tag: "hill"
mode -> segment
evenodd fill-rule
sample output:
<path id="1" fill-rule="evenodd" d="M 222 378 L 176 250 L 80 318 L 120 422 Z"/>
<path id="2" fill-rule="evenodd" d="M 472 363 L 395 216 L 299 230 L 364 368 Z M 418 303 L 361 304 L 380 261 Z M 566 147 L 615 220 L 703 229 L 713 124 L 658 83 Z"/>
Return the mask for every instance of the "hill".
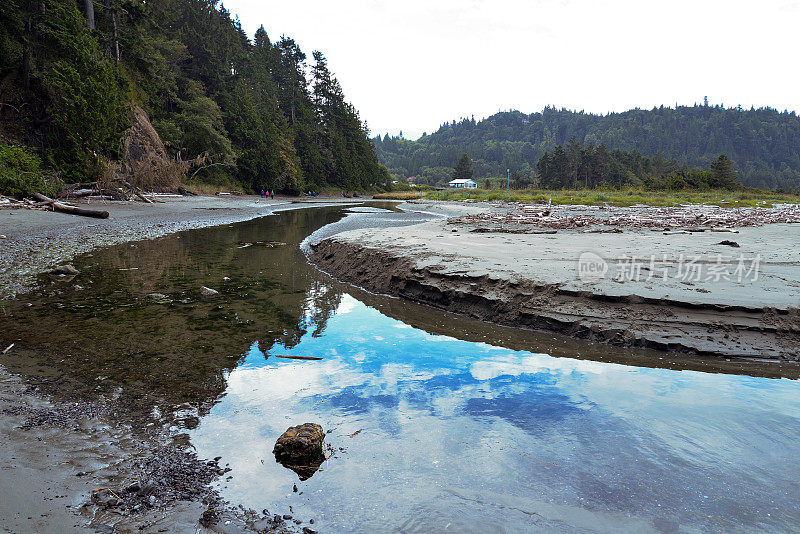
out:
<path id="1" fill-rule="evenodd" d="M 449 177 L 458 158 L 466 151 L 473 159 L 475 178 L 505 177 L 508 169 L 519 174 L 527 181 L 534 181 L 537 164 L 545 152 L 569 143 L 573 137 L 582 146 L 604 146 L 608 149 L 635 151 L 645 155 L 673 159 L 681 165 L 706 169 L 721 153 L 729 156 L 743 185 L 768 189 L 797 190 L 800 185 L 800 118 L 793 112 L 781 112 L 768 108 L 748 110 L 701 105 L 692 107 L 658 108 L 600 115 L 546 108 L 540 113 L 527 114 L 517 111 L 501 112 L 478 122 L 471 118 L 442 125 L 436 132 L 414 141 L 385 136 L 373 139 L 379 159 L 393 173 L 402 177 L 415 176 L 432 185 Z"/>
<path id="2" fill-rule="evenodd" d="M 171 171 L 201 170 L 206 180 L 237 180 L 246 190 L 275 189 L 290 192 L 331 186 L 347 189 L 370 188 L 387 184 L 388 174 L 378 162 L 365 125 L 354 108 L 346 99 L 323 54 L 315 50 L 312 64 L 291 37 L 272 40 L 262 26 L 250 40 L 235 17 L 215 0 L 107 0 L 4 0 L 0 5 L 0 168 L 7 182 L 33 188 L 37 179 L 57 174 L 66 182 L 89 181 L 126 169 L 124 132 L 134 123 L 150 119 L 172 162 Z M 148 169 L 149 176 L 176 174 L 159 169 Z"/>

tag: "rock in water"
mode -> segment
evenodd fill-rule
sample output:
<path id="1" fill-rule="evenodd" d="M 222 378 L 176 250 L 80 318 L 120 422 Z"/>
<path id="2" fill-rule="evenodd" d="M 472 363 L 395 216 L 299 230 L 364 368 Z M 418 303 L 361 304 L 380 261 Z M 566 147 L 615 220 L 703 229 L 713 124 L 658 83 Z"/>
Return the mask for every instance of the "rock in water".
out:
<path id="1" fill-rule="evenodd" d="M 324 455 L 323 450 L 323 443 L 325 435 L 321 426 L 314 423 L 306 423 L 301 425 L 289 428 L 279 437 L 275 445 L 273 452 L 278 460 L 296 463 L 311 459 L 315 459 Z"/>
<path id="2" fill-rule="evenodd" d="M 202 297 L 211 298 L 211 297 L 215 297 L 219 295 L 219 292 L 213 289 L 203 286 L 200 289 L 200 293 Z"/>
<path id="3" fill-rule="evenodd" d="M 54 275 L 71 275 L 73 276 L 79 274 L 79 271 L 75 267 L 70 264 L 62 265 L 56 267 L 49 272 L 49 274 Z"/>
<path id="4" fill-rule="evenodd" d="M 199 520 L 199 524 L 205 528 L 209 528 L 215 525 L 219 522 L 220 518 L 216 511 L 216 510 L 210 508 L 203 512 Z"/>
<path id="5" fill-rule="evenodd" d="M 278 462 L 297 473 L 301 480 L 309 478 L 314 474 L 325 459 L 323 448 L 325 433 L 320 425 L 313 423 L 305 423 L 305 424 L 289 428 L 277 439 L 273 452 Z"/>

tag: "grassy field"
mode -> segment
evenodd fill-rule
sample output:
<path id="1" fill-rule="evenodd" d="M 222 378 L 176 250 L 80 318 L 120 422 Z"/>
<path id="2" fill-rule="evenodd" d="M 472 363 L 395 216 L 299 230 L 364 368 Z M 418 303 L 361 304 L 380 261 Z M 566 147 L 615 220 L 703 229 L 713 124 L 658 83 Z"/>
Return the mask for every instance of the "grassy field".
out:
<path id="1" fill-rule="evenodd" d="M 615 191 L 581 190 L 572 191 L 562 190 L 540 190 L 474 189 L 472 190 L 451 190 L 426 192 L 410 191 L 391 192 L 377 195 L 373 198 L 404 200 L 423 198 L 434 200 L 473 201 L 489 201 L 493 200 L 538 203 L 551 203 L 555 205 L 601 205 L 605 204 L 621 206 L 644 204 L 655 206 L 673 206 L 685 204 L 709 204 L 736 207 L 770 206 L 774 203 L 800 203 L 800 196 L 753 189 L 738 191 L 716 190 L 700 191 L 696 190 L 674 191 L 649 191 L 638 189 L 631 189 Z"/>

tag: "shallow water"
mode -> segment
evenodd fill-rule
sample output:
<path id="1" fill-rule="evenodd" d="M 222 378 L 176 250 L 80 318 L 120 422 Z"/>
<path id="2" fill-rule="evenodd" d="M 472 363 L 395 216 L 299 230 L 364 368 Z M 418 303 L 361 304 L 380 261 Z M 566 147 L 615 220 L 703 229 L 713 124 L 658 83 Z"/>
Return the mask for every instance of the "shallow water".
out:
<path id="1" fill-rule="evenodd" d="M 232 226 L 204 229 L 98 251 L 75 261 L 82 274 L 72 281 L 43 279 L 39 292 L 3 304 L 0 325 L 3 341 L 23 340 L 24 356 L 9 356 L 3 363 L 61 397 L 115 395 L 133 420 L 149 418 L 187 432 L 201 457 L 219 457 L 233 469 L 219 485 L 226 499 L 245 507 L 314 520 L 320 532 L 386 531 L 399 532 L 659 531 L 664 532 L 797 531 L 800 527 L 797 481 L 800 475 L 800 383 L 795 380 L 669 369 L 679 365 L 702 370 L 708 362 L 574 342 L 554 336 L 504 329 L 343 286 L 309 266 L 297 245 L 317 229 L 342 219 L 342 207 L 289 212 Z M 271 452 L 275 440 L 289 426 L 307 422 L 322 423 L 333 451 L 317 473 L 306 481 L 275 462 Z M 326 230 L 401 220 L 400 215 L 350 209 L 354 214 Z M 201 284 L 221 291 L 219 299 L 203 300 L 196 293 Z M 276 355 L 316 356 L 320 361 L 283 360 Z M 190 417 L 178 405 L 188 401 L 194 409 Z"/>
<path id="2" fill-rule="evenodd" d="M 800 389 L 796 381 L 634 367 L 536 354 L 430 334 L 390 318 L 345 293 L 321 336 L 305 336 L 295 347 L 274 346 L 266 352 L 254 343 L 239 366 L 228 374 L 226 394 L 192 433 L 192 441 L 205 456 L 221 456 L 231 462 L 233 478 L 223 491 L 228 498 L 254 508 L 315 518 L 321 528 L 337 531 L 467 532 L 554 530 L 619 531 L 795 530 L 800 524 L 796 498 L 800 425 Z M 274 462 L 270 446 L 287 426 L 315 421 L 332 431 L 326 440 L 337 450 L 311 479 L 304 481 Z M 299 361 L 273 358 L 274 354 L 323 357 L 323 361 Z M 302 494 L 291 492 L 294 483 Z"/>

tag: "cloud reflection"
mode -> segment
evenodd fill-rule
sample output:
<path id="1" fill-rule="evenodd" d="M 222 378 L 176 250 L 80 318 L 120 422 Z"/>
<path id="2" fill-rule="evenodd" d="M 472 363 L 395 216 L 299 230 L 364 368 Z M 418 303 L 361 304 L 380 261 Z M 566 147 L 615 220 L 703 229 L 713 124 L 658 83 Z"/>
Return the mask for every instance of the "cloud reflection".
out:
<path id="1" fill-rule="evenodd" d="M 405 524 L 423 507 L 429 518 L 451 518 L 455 509 L 475 519 L 461 530 L 468 531 L 503 524 L 511 530 L 530 530 L 534 520 L 562 527 L 596 524 L 596 530 L 663 530 L 666 525 L 682 525 L 701 530 L 726 530 L 735 525 L 753 525 L 768 512 L 771 527 L 800 525 L 800 514 L 793 506 L 793 488 L 800 471 L 793 459 L 800 451 L 795 438 L 800 434 L 800 392 L 797 382 L 636 367 L 535 354 L 432 335 L 389 318 L 345 295 L 322 336 L 304 336 L 295 347 L 273 347 L 270 353 L 322 357 L 321 362 L 277 359 L 252 348 L 244 363 L 229 374 L 227 394 L 194 432 L 192 441 L 209 456 L 222 455 L 235 466 L 230 495 L 258 509 L 280 502 L 325 515 L 331 530 L 363 530 L 370 521 L 363 511 L 374 508 L 387 525 Z M 334 432 L 327 438 L 338 452 L 308 484 L 303 502 L 285 494 L 286 475 L 274 467 L 263 453 L 286 426 L 315 421 Z M 458 495 L 477 495 L 475 501 L 466 501 Z"/>

